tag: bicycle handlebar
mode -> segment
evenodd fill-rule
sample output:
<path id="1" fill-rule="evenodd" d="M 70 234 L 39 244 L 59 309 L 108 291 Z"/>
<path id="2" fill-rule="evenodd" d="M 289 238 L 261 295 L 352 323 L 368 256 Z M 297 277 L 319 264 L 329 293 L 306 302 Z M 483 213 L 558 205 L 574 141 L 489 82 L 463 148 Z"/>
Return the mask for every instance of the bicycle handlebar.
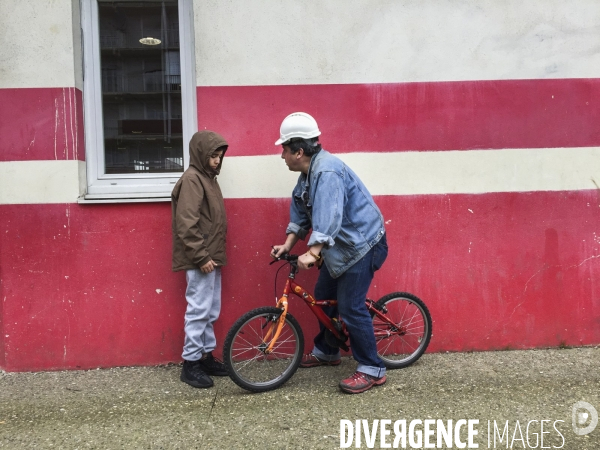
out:
<path id="1" fill-rule="evenodd" d="M 283 253 L 278 257 L 274 260 L 269 263 L 270 264 L 283 260 L 290 262 L 294 262 L 298 260 L 299 255 L 296 255 L 287 253 Z"/>
<path id="2" fill-rule="evenodd" d="M 279 256 L 280 259 L 283 259 L 290 262 L 295 261 L 297 261 L 299 257 L 299 255 L 289 254 L 285 253 Z"/>
<path id="3" fill-rule="evenodd" d="M 269 265 L 271 265 L 279 261 L 284 260 L 289 262 L 292 266 L 296 267 L 296 271 L 297 269 L 297 261 L 299 257 L 299 255 L 284 253 L 274 260 L 269 263 Z M 315 263 L 311 263 L 307 265 L 309 266 L 307 267 L 313 267 Z"/>

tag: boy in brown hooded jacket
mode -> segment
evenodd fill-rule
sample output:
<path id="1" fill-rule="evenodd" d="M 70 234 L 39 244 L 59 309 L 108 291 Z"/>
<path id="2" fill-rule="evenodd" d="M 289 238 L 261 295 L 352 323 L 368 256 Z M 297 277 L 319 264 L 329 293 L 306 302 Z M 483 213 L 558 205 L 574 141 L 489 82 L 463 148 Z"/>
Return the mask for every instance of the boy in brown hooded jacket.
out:
<path id="1" fill-rule="evenodd" d="M 221 303 L 221 266 L 226 264 L 225 246 L 227 225 L 223 197 L 216 176 L 220 173 L 223 157 L 229 145 L 223 137 L 213 131 L 203 131 L 194 134 L 189 144 L 190 164 L 172 191 L 172 224 L 173 246 L 172 271 L 185 270 L 187 283 L 186 298 L 188 304 L 185 316 L 185 339 L 182 357 L 184 361 L 180 380 L 198 388 L 210 388 L 214 383 L 209 375 L 223 376 L 227 374 L 226 366 L 211 355 L 216 343 L 213 325 L 219 316 Z"/>

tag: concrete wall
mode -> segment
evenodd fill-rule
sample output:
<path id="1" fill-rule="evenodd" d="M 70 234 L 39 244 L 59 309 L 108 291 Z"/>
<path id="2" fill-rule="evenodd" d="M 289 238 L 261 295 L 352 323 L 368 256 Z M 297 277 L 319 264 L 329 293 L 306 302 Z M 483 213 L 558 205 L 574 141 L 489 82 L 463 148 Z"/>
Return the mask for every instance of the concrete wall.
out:
<path id="1" fill-rule="evenodd" d="M 0 147 L 0 204 L 24 204 L 73 203 L 84 189 L 85 161 L 83 126 L 81 37 L 79 18 L 79 1 L 65 0 L 40 2 L 8 0 L 0 4 L 0 22 L 3 32 L 0 56 L 0 131 L 3 137 Z"/>
<path id="2" fill-rule="evenodd" d="M 197 76 L 199 86 L 396 83 L 403 82 L 565 78 L 596 78 L 600 59 L 597 49 L 599 4 L 592 0 L 577 0 L 568 4 L 559 0 L 531 1 L 506 0 L 459 1 L 443 0 L 399 1 L 387 0 L 333 0 L 304 2 L 268 0 L 241 2 L 212 0 L 196 3 L 195 14 L 196 18 Z"/>
<path id="3" fill-rule="evenodd" d="M 274 269 L 268 266 L 270 245 L 283 241 L 294 174 L 288 172 L 274 144 L 282 117 L 299 110 L 311 113 L 321 125 L 323 146 L 348 162 L 372 191 L 385 216 L 391 250 L 388 261 L 377 276 L 370 294 L 375 298 L 396 290 L 407 290 L 425 299 L 435 320 L 430 352 L 595 344 L 600 343 L 600 301 L 595 281 L 599 273 L 600 157 L 600 94 L 599 4 L 593 0 L 527 2 L 505 1 L 383 1 L 333 0 L 304 2 L 272 0 L 233 1 L 194 1 L 198 126 L 222 133 L 231 143 L 220 180 L 224 192 L 230 227 L 228 242 L 230 265 L 224 268 L 223 313 L 216 329 L 220 345 L 228 328 L 245 310 L 272 302 Z M 167 203 L 77 205 L 85 169 L 78 1 L 8 2 L 0 4 L 0 26 L 7 31 L 0 53 L 0 258 L 1 274 L 0 367 L 10 371 L 163 363 L 180 359 L 182 340 L 185 276 L 170 272 L 170 208 Z M 310 337 L 316 325 L 299 304 L 291 307 Z M 299 279 L 310 286 L 316 274 L 304 273 Z"/>

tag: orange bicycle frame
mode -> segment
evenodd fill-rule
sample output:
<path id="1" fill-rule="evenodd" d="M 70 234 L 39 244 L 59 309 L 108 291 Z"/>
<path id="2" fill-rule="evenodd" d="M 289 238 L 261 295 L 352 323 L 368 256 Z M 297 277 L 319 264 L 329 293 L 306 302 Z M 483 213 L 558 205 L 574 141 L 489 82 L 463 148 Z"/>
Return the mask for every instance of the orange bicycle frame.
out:
<path id="1" fill-rule="evenodd" d="M 282 309 L 282 312 L 278 319 L 276 327 L 272 327 L 265 336 L 265 342 L 273 336 L 265 352 L 270 353 L 278 338 L 284 323 L 288 308 L 288 302 L 289 294 L 292 293 L 303 300 L 317 318 L 328 330 L 332 332 L 335 337 L 343 340 L 343 338 L 333 324 L 331 318 L 328 317 L 323 310 L 322 307 L 338 305 L 336 300 L 317 300 L 305 289 L 292 279 L 288 278 L 286 282 L 282 296 L 277 302 L 276 307 Z"/>

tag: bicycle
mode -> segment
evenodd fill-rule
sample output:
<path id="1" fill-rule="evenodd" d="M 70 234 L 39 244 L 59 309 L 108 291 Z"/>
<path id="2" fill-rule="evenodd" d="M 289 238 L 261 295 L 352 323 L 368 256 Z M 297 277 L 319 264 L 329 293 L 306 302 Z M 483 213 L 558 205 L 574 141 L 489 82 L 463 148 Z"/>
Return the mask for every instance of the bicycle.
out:
<path id="1" fill-rule="evenodd" d="M 326 328 L 326 339 L 329 345 L 349 351 L 348 334 L 342 320 L 328 317 L 322 308 L 337 305 L 337 300 L 315 300 L 311 293 L 295 282 L 295 276 L 298 271 L 297 263 L 298 255 L 284 254 L 269 264 L 282 260 L 287 261 L 278 270 L 275 276 L 275 286 L 279 270 L 289 264 L 290 270 L 282 295 L 274 306 L 259 307 L 246 313 L 236 321 L 227 334 L 224 345 L 223 356 L 231 379 L 239 386 L 251 392 L 263 392 L 275 389 L 287 382 L 299 367 L 304 349 L 304 335 L 298 322 L 288 311 L 288 300 L 291 293 L 301 298 Z M 394 292 L 384 296 L 377 301 L 366 299 L 366 305 L 372 317 L 379 356 L 388 369 L 404 368 L 418 360 L 425 351 L 430 341 L 432 333 L 431 315 L 424 302 L 414 295 L 404 292 Z"/>

